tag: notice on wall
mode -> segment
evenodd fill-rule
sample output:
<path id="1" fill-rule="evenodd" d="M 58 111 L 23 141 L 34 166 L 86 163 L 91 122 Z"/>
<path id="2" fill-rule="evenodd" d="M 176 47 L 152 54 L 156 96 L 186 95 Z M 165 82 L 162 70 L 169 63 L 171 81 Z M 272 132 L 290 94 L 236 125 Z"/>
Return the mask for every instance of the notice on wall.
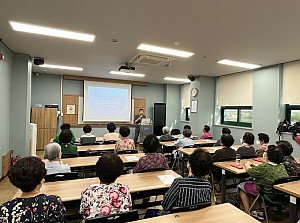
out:
<path id="1" fill-rule="evenodd" d="M 71 114 L 69 115 L 75 114 L 75 105 L 67 105 L 67 114 Z"/>

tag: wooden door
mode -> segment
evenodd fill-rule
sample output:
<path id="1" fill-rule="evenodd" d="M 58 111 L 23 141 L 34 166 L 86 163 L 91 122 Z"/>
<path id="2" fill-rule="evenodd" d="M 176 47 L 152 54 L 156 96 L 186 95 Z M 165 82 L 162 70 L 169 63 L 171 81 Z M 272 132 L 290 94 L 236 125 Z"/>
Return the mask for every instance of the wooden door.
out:
<path id="1" fill-rule="evenodd" d="M 45 120 L 44 119 L 45 127 L 43 128 L 48 129 L 52 128 L 56 129 L 57 127 L 57 109 L 55 108 L 45 108 L 44 116 Z"/>
<path id="2" fill-rule="evenodd" d="M 52 128 L 53 129 L 45 129 L 44 132 L 45 130 L 44 135 L 44 146 L 50 143 L 50 140 L 56 137 L 56 129 Z"/>
<path id="3" fill-rule="evenodd" d="M 45 130 L 43 129 L 37 129 L 37 142 L 36 149 L 39 150 L 43 150 L 44 148 L 44 136 Z"/>
<path id="4" fill-rule="evenodd" d="M 40 129 L 45 128 L 45 109 L 43 108 L 32 108 L 31 121 L 31 123 L 33 123 L 37 124 L 37 128 Z"/>

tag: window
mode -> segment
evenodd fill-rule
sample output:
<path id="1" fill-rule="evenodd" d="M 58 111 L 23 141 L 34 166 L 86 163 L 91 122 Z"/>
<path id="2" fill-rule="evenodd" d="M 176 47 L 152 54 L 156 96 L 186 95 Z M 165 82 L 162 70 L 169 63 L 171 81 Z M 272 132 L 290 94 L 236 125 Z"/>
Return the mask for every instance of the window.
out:
<path id="1" fill-rule="evenodd" d="M 295 122 L 299 122 L 300 120 L 300 105 L 291 105 L 287 104 L 286 107 L 286 119 L 289 123 L 293 125 Z"/>
<path id="2" fill-rule="evenodd" d="M 185 120 L 188 121 L 190 120 L 190 108 L 186 108 L 186 116 Z"/>
<path id="3" fill-rule="evenodd" d="M 221 109 L 221 124 L 237 126 L 250 127 L 252 127 L 252 113 L 253 111 L 251 106 L 222 106 Z"/>

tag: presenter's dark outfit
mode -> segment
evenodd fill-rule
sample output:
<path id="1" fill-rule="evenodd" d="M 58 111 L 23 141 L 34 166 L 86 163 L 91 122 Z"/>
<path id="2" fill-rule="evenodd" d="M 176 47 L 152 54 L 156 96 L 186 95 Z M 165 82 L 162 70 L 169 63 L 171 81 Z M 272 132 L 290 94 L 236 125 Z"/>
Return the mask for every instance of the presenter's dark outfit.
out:
<path id="1" fill-rule="evenodd" d="M 136 120 L 141 116 L 139 115 L 135 115 L 134 120 L 136 125 L 135 130 L 134 142 L 137 143 L 140 132 L 140 127 L 142 119 L 141 119 L 137 121 Z M 146 116 L 144 115 L 142 115 L 142 118 L 146 118 Z"/>

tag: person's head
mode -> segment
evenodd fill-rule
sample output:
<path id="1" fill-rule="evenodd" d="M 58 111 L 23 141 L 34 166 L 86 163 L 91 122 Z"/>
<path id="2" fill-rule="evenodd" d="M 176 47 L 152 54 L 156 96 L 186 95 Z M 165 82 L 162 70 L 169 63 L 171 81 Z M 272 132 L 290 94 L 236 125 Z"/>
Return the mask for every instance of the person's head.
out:
<path id="1" fill-rule="evenodd" d="M 210 171 L 212 167 L 213 162 L 211 154 L 207 151 L 204 150 L 200 148 L 198 148 L 191 154 L 189 158 L 189 162 L 192 174 L 197 177 L 201 177 L 209 174 Z"/>
<path id="2" fill-rule="evenodd" d="M 225 134 L 221 136 L 221 141 L 222 145 L 223 145 L 228 148 L 229 148 L 234 144 L 234 140 L 232 136 L 233 135 Z"/>
<path id="3" fill-rule="evenodd" d="M 208 125 L 204 125 L 203 132 L 205 133 L 210 131 L 210 127 Z"/>
<path id="4" fill-rule="evenodd" d="M 123 162 L 120 158 L 120 157 L 114 154 L 110 153 L 104 153 L 99 159 L 96 164 L 96 171 L 97 175 L 99 178 L 101 183 L 113 183 L 123 172 Z"/>
<path id="5" fill-rule="evenodd" d="M 259 133 L 258 136 L 259 145 L 260 144 L 265 144 L 269 143 L 269 136 L 267 134 L 263 133 Z"/>
<path id="6" fill-rule="evenodd" d="M 279 164 L 283 162 L 284 161 L 284 157 L 285 155 L 283 151 L 280 147 L 273 145 L 269 145 L 267 151 L 267 157 L 269 161 L 274 163 Z"/>
<path id="7" fill-rule="evenodd" d="M 65 129 L 67 130 L 64 130 L 60 133 L 59 138 L 59 142 L 62 143 L 71 143 L 71 142 L 73 135 L 71 130 L 69 129 Z"/>
<path id="8" fill-rule="evenodd" d="M 253 145 L 254 143 L 255 138 L 253 134 L 250 132 L 245 132 L 242 139 L 243 143 L 245 143 L 249 145 Z"/>
<path id="9" fill-rule="evenodd" d="M 169 134 L 170 132 L 170 128 L 168 126 L 164 126 L 162 129 L 163 134 Z"/>
<path id="10" fill-rule="evenodd" d="M 287 142 L 289 141 L 282 140 L 281 141 L 277 141 L 276 144 L 279 148 L 281 148 L 285 155 L 286 156 L 290 156 L 293 152 L 293 148 L 291 144 L 292 143 Z"/>
<path id="11" fill-rule="evenodd" d="M 225 127 L 223 127 L 221 131 L 222 136 L 224 134 L 229 134 L 230 135 L 231 134 L 231 130 L 229 128 Z"/>
<path id="12" fill-rule="evenodd" d="M 66 123 L 62 124 L 60 127 L 61 131 L 69 129 L 69 131 L 71 127 L 70 124 Z"/>
<path id="13" fill-rule="evenodd" d="M 139 115 L 143 115 L 144 113 L 144 109 L 140 108 L 142 109 L 139 109 Z"/>
<path id="14" fill-rule="evenodd" d="M 184 129 L 188 129 L 191 130 L 191 126 L 190 125 L 186 125 L 185 124 Z"/>
<path id="15" fill-rule="evenodd" d="M 90 125 L 86 125 L 83 127 L 83 131 L 85 134 L 93 132 L 92 131 L 92 127 Z"/>
<path id="16" fill-rule="evenodd" d="M 108 123 L 107 126 L 107 130 L 111 133 L 113 133 L 116 129 L 116 125 L 115 124 L 111 122 L 112 123 Z"/>
<path id="17" fill-rule="evenodd" d="M 183 132 L 183 136 L 187 138 L 190 138 L 192 134 L 192 131 L 189 129 L 184 129 Z"/>
<path id="18" fill-rule="evenodd" d="M 61 157 L 61 147 L 58 143 L 52 142 L 54 143 L 50 143 L 45 146 L 44 151 L 44 159 L 49 159 L 47 160 L 52 161 L 59 160 Z"/>
<path id="19" fill-rule="evenodd" d="M 145 154 L 146 153 L 154 153 L 158 151 L 159 145 L 159 141 L 156 135 L 152 134 L 150 134 L 146 136 L 143 142 L 143 146 Z"/>
<path id="20" fill-rule="evenodd" d="M 120 135 L 123 137 L 128 137 L 130 133 L 130 128 L 127 126 L 121 126 L 119 130 Z"/>
<path id="21" fill-rule="evenodd" d="M 9 171 L 8 174 L 10 181 L 14 186 L 18 188 L 23 192 L 29 192 L 40 189 L 44 181 L 44 178 L 46 175 L 45 163 L 40 159 L 36 157 L 30 156 L 28 157 L 22 158 L 18 160 L 15 164 L 11 166 Z"/>

